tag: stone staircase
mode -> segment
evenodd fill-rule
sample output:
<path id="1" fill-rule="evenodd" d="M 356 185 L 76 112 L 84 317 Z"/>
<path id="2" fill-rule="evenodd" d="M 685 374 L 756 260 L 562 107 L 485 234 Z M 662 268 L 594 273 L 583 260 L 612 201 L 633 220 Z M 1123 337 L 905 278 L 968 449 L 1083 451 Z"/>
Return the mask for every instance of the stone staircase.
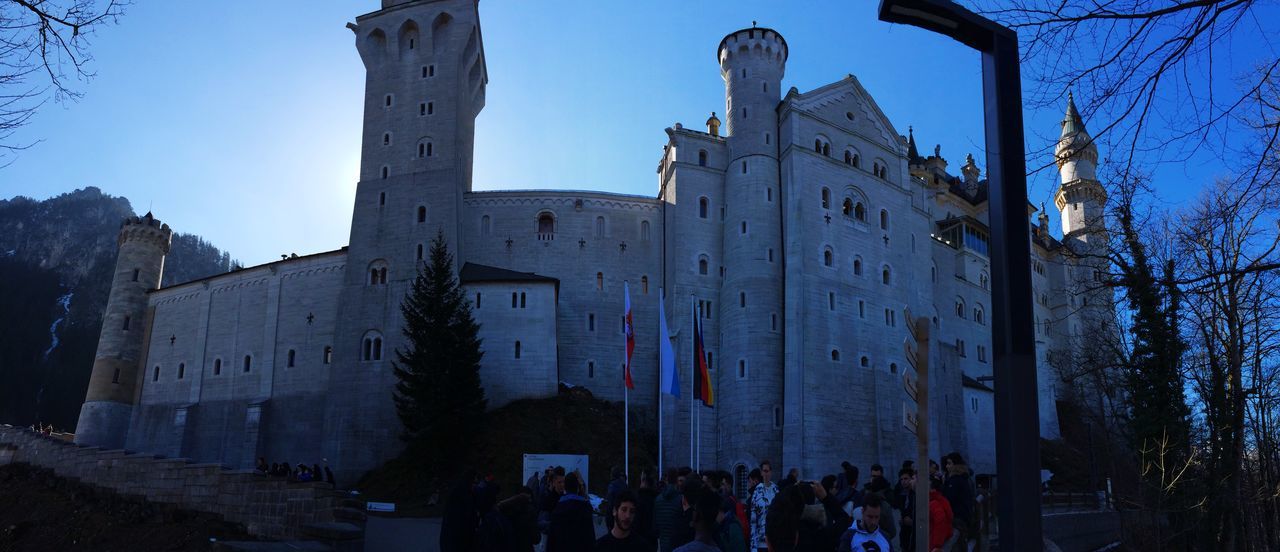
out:
<path id="1" fill-rule="evenodd" d="M 365 516 L 363 503 L 323 482 L 292 482 L 246 470 L 231 470 L 218 464 L 198 463 L 182 458 L 171 458 L 123 450 L 107 450 L 77 445 L 64 438 L 41 435 L 23 428 L 0 424 L 0 464 L 23 463 L 51 470 L 59 476 L 92 488 L 191 510 L 219 515 L 226 521 L 242 524 L 250 534 L 260 538 L 275 540 L 307 539 L 324 548 L 283 548 L 292 549 L 358 551 L 363 549 Z M 272 548 L 223 548 L 229 550 L 267 550 Z M 272 543 L 257 543 L 266 547 Z"/>

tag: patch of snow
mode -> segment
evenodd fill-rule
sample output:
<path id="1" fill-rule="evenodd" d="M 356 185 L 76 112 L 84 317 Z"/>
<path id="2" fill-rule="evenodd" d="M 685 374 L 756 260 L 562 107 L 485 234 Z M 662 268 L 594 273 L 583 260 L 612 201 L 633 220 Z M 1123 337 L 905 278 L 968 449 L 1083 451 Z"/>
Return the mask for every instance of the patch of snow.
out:
<path id="1" fill-rule="evenodd" d="M 47 361 L 49 356 L 59 344 L 58 329 L 65 319 L 69 312 L 69 307 L 73 297 L 73 291 L 70 290 L 58 299 L 57 303 L 62 309 L 62 315 L 53 321 L 50 328 L 51 340 L 51 344 L 47 350 L 43 352 L 43 360 Z"/>

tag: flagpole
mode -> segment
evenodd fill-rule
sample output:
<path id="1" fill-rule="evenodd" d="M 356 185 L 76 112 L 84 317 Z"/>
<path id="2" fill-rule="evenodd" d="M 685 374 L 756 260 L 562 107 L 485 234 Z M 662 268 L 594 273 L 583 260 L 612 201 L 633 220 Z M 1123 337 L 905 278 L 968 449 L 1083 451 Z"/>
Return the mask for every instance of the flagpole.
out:
<path id="1" fill-rule="evenodd" d="M 695 398 L 697 386 L 695 379 L 697 376 L 696 362 L 695 339 L 697 314 L 695 304 L 695 297 L 691 292 L 690 296 L 691 304 L 691 321 L 695 326 L 690 336 L 691 352 L 690 359 L 694 360 L 693 369 L 690 370 L 691 374 L 690 413 L 690 465 L 696 469 L 696 450 L 695 443 L 696 421 L 696 413 Z"/>
<path id="2" fill-rule="evenodd" d="M 664 393 L 663 386 L 665 376 L 664 372 L 663 351 L 662 343 L 660 341 L 659 346 L 658 387 L 659 385 L 657 418 L 658 424 L 658 435 L 659 439 L 658 448 L 658 457 L 657 461 L 658 469 L 658 476 L 661 480 L 665 475 L 663 468 L 663 433 L 662 429 L 663 423 L 663 408 L 664 402 L 663 397 Z M 660 310 L 664 308 L 664 302 L 665 293 L 663 288 L 659 288 L 659 298 L 660 320 L 665 314 Z M 658 339 L 667 339 L 661 330 L 658 333 Z"/>
<path id="3" fill-rule="evenodd" d="M 624 388 L 624 476 L 630 485 L 629 458 L 629 392 L 627 384 L 627 378 L 629 375 L 630 365 L 630 358 L 627 351 L 630 338 L 628 334 L 631 321 L 627 319 L 630 314 L 630 304 L 628 283 L 624 279 L 624 290 L 625 304 L 623 336 L 624 338 L 624 376 L 623 380 Z"/>

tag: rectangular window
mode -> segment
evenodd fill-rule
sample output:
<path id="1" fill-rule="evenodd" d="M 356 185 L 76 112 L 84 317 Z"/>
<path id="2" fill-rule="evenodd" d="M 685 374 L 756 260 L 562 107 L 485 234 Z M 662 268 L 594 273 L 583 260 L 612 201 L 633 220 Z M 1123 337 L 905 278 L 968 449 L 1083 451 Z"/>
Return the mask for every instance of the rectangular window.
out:
<path id="1" fill-rule="evenodd" d="M 835 311 L 835 295 L 833 292 L 829 292 L 828 295 L 829 310 Z"/>
<path id="2" fill-rule="evenodd" d="M 595 318 L 594 314 L 588 314 L 588 331 L 595 332 Z"/>
<path id="3" fill-rule="evenodd" d="M 985 363 L 986 361 L 986 347 L 980 344 L 977 348 L 978 360 Z"/>
<path id="4" fill-rule="evenodd" d="M 476 294 L 475 303 L 475 309 L 478 309 L 477 310 L 481 308 L 481 293 L 477 292 Z"/>
<path id="5" fill-rule="evenodd" d="M 435 69 L 434 65 L 422 66 L 422 78 L 426 78 L 433 77 L 435 73 Z"/>
<path id="6" fill-rule="evenodd" d="M 434 106 L 433 102 L 427 102 L 426 107 L 426 115 L 430 115 L 434 114 Z"/>
<path id="7" fill-rule="evenodd" d="M 865 302 L 862 300 L 858 300 L 858 314 L 859 318 L 865 319 Z"/>
<path id="8" fill-rule="evenodd" d="M 767 258 L 769 262 L 774 262 L 774 250 L 770 247 L 767 252 Z"/>
<path id="9" fill-rule="evenodd" d="M 419 106 L 419 112 L 420 116 L 423 116 L 427 114 L 427 104 L 425 103 L 420 103 Z"/>

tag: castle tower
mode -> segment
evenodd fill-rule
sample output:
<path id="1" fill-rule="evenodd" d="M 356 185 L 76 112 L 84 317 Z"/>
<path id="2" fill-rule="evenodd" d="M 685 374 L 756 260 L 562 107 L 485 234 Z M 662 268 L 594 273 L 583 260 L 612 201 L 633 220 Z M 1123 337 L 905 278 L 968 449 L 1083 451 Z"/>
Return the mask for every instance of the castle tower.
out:
<path id="1" fill-rule="evenodd" d="M 777 109 L 788 48 L 782 36 L 772 29 L 753 27 L 728 34 L 718 45 L 718 58 L 726 89 L 726 122 L 729 157 L 724 183 L 723 253 L 725 272 L 720 298 L 721 362 L 716 410 L 721 441 L 719 465 L 770 458 L 779 463 L 782 451 L 783 353 L 782 332 L 770 331 L 773 318 L 781 328 L 783 315 L 781 201 L 766 201 L 767 197 L 780 195 Z"/>
<path id="2" fill-rule="evenodd" d="M 1091 249 L 1100 246 L 1105 248 L 1105 240 L 1099 237 L 1106 193 L 1096 177 L 1098 151 L 1074 103 L 1073 96 L 1069 93 L 1066 113 L 1061 123 L 1062 129 L 1060 138 L 1055 148 L 1055 156 L 1062 183 L 1055 195 L 1054 202 L 1060 212 L 1064 241 L 1075 240 Z"/>
<path id="3" fill-rule="evenodd" d="M 340 300 L 322 448 L 340 478 L 352 477 L 397 454 L 401 446 L 398 436 L 401 426 L 389 397 L 396 382 L 389 363 L 404 340 L 399 306 L 437 232 L 442 232 L 460 266 L 462 195 L 471 189 L 475 119 L 484 106 L 487 75 L 476 0 L 382 0 L 382 9 L 361 16 L 347 25 L 355 35 L 356 46 L 366 70 L 361 167 L 354 205 L 346 269 Z M 373 335 L 383 344 L 377 358 L 362 358 L 361 342 Z"/>
<path id="4" fill-rule="evenodd" d="M 108 448 L 123 448 L 133 407 L 136 402 L 145 337 L 148 332 L 148 291 L 159 288 L 163 270 L 164 259 L 170 248 L 172 234 L 170 228 L 148 213 L 142 217 L 131 217 L 123 222 L 118 238 L 118 252 L 115 271 L 105 309 L 100 336 L 88 388 L 76 429 L 75 443 Z"/>

